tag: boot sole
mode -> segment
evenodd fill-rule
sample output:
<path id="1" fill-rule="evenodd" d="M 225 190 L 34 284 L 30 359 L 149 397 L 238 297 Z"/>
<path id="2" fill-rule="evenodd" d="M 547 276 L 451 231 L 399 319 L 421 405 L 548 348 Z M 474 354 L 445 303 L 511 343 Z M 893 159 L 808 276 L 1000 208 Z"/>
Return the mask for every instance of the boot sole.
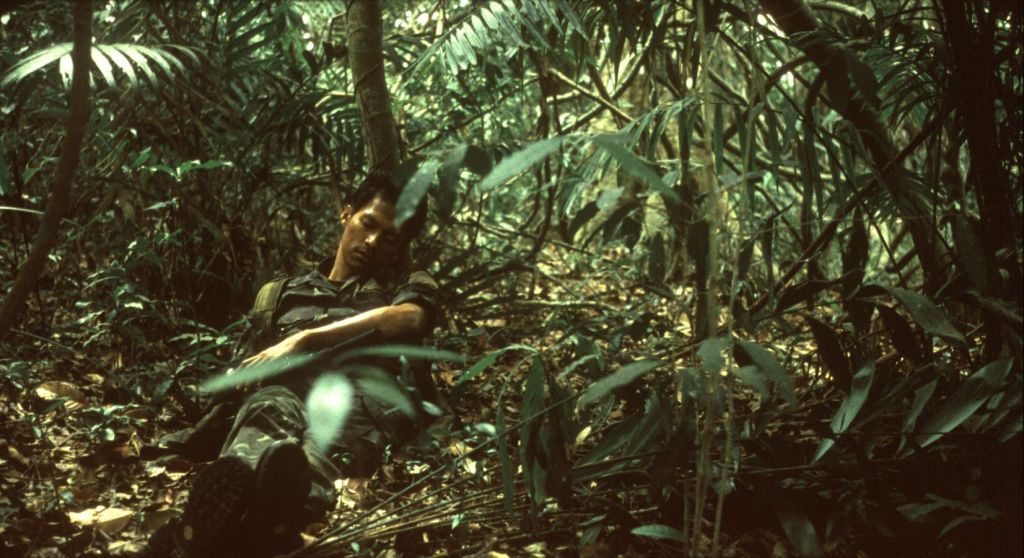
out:
<path id="1" fill-rule="evenodd" d="M 255 474 L 240 458 L 230 456 L 220 458 L 209 465 L 198 474 L 193 484 L 178 531 L 189 550 L 189 556 L 200 557 L 227 556 L 223 550 L 240 528 L 254 494 L 256 485 Z"/>

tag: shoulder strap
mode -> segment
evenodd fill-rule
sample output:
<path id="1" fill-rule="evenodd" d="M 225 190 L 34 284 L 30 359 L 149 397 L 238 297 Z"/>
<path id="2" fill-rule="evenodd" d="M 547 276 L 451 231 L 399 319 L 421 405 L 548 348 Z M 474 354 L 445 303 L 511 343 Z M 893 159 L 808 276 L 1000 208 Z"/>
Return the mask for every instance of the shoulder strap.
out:
<path id="1" fill-rule="evenodd" d="M 251 314 L 251 321 L 260 335 L 270 330 L 273 323 L 273 316 L 276 309 L 282 292 L 288 280 L 287 278 L 279 278 L 266 283 L 260 290 L 255 300 Z"/>

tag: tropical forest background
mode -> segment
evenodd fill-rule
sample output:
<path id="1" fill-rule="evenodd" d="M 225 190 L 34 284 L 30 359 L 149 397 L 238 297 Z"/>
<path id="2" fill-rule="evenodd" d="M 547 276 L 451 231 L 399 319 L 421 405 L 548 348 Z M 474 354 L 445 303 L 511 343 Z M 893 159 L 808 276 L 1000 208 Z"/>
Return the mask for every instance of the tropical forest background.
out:
<path id="1" fill-rule="evenodd" d="M 132 556 L 158 526 L 180 512 L 195 465 L 178 459 L 143 459 L 147 445 L 200 417 L 209 395 L 200 386 L 226 368 L 256 291 L 274 276 L 303 272 L 334 250 L 342 200 L 372 167 L 390 171 L 405 188 L 398 214 L 426 199 L 430 225 L 414 245 L 414 261 L 440 281 L 446 314 L 425 349 L 447 410 L 416 448 L 396 448 L 374 479 L 339 482 L 340 504 L 327 521 L 310 526 L 301 556 L 964 556 L 1021 556 L 1022 491 L 1022 5 L 1004 0 L 366 0 L 300 1 L 7 0 L 0 3 L 0 390 L 0 556 Z"/>

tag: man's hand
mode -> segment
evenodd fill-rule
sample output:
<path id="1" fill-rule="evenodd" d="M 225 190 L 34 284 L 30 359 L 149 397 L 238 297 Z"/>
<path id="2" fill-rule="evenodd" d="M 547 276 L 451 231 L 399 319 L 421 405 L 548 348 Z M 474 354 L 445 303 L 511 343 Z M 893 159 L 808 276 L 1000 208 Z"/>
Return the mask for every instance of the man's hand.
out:
<path id="1" fill-rule="evenodd" d="M 300 333 L 288 337 L 276 344 L 242 361 L 241 367 L 247 367 L 295 354 L 299 353 L 301 349 L 303 335 Z"/>
<path id="2" fill-rule="evenodd" d="M 262 351 L 243 360 L 237 369 L 231 369 L 226 372 L 230 374 L 248 367 L 278 359 L 285 358 L 302 352 L 302 348 L 304 336 L 302 332 L 287 338 L 276 344 Z M 262 380 L 254 382 L 246 383 L 238 385 L 236 389 L 245 393 L 249 393 L 262 387 Z"/>

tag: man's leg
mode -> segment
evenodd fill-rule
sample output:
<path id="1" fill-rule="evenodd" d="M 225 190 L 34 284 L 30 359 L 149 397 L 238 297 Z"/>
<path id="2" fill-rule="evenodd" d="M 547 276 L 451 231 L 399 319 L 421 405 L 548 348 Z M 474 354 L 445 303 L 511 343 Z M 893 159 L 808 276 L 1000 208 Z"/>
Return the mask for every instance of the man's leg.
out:
<path id="1" fill-rule="evenodd" d="M 289 389 L 281 386 L 270 386 L 258 390 L 250 396 L 239 410 L 232 428 L 220 452 L 220 456 L 236 456 L 256 471 L 267 449 L 275 443 L 292 442 L 298 445 L 305 454 L 310 474 L 311 486 L 305 506 L 311 520 L 318 518 L 334 507 L 335 499 L 334 480 L 340 476 L 338 471 L 304 436 L 308 423 L 304 405 L 299 396 Z"/>
<path id="2" fill-rule="evenodd" d="M 309 522 L 330 509 L 334 501 L 333 481 L 338 472 L 309 444 L 303 442 L 307 422 L 303 403 L 296 394 L 284 387 L 270 386 L 253 393 L 240 408 L 219 457 L 195 476 L 182 519 L 167 525 L 154 535 L 149 544 L 152 556 L 192 558 L 227 556 L 272 556 L 301 544 L 300 531 Z"/>

